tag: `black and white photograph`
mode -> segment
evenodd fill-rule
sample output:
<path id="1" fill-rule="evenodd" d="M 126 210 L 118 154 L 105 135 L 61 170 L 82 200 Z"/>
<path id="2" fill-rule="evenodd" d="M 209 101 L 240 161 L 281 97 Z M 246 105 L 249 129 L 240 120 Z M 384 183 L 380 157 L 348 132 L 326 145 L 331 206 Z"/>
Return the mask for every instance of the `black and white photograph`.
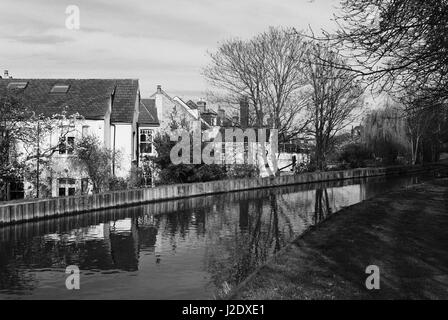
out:
<path id="1" fill-rule="evenodd" d="M 448 300 L 448 0 L 0 0 L 0 302 L 23 300 L 144 300 L 157 309 L 155 300 L 166 302 L 167 319 L 248 318 L 263 319 L 287 306 L 309 300 Z"/>

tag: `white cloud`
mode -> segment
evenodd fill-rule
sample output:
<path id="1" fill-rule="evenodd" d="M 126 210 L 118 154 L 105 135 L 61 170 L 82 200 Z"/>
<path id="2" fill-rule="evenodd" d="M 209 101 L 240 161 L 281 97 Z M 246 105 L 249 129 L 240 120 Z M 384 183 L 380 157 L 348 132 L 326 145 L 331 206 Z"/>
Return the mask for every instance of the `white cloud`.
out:
<path id="1" fill-rule="evenodd" d="M 85 78 L 89 77 L 140 78 L 144 97 L 151 94 L 160 83 L 169 91 L 203 91 L 206 85 L 199 72 L 208 62 L 206 51 L 214 49 L 218 42 L 230 37 L 250 37 L 272 26 L 291 26 L 301 29 L 307 28 L 310 23 L 314 29 L 331 26 L 330 20 L 336 0 L 228 0 L 157 0 L 144 1 L 130 0 L 64 0 L 55 2 L 51 0 L 1 0 L 0 7 L 2 18 L 0 24 L 0 46 L 2 50 L 2 69 L 9 69 L 12 75 L 18 77 L 64 77 Z M 81 30 L 75 31 L 65 29 L 65 7 L 70 4 L 79 5 L 81 16 Z"/>

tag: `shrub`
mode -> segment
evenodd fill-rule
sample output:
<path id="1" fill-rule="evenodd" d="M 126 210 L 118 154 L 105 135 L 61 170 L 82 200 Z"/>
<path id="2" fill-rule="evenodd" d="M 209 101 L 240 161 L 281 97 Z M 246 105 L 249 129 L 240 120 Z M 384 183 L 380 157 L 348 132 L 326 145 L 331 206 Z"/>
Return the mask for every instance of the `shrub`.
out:
<path id="1" fill-rule="evenodd" d="M 229 178 L 235 179 L 244 178 L 249 178 L 258 177 L 259 175 L 259 170 L 257 166 L 248 164 L 233 164 L 235 165 L 231 165 L 228 167 L 227 176 Z"/>
<path id="2" fill-rule="evenodd" d="M 193 176 L 191 177 L 189 182 L 203 182 L 208 181 L 219 180 L 224 179 L 227 175 L 224 167 L 219 165 L 213 164 L 211 165 L 203 165 L 197 168 L 198 167 L 195 168 Z"/>
<path id="3" fill-rule="evenodd" d="M 314 172 L 317 170 L 317 166 L 313 163 L 298 163 L 295 168 L 294 174 L 298 174 L 310 172 Z"/>
<path id="4" fill-rule="evenodd" d="M 97 193 L 108 190 L 109 185 L 109 179 L 112 178 L 112 167 L 114 160 L 117 168 L 119 162 L 117 158 L 120 156 L 118 153 L 104 147 L 97 136 L 86 136 L 77 142 L 73 156 L 70 160 L 75 169 L 80 169 L 85 172 L 86 172 L 93 186 L 93 192 Z"/>
<path id="5" fill-rule="evenodd" d="M 372 159 L 371 153 L 366 146 L 360 143 L 351 143 L 344 146 L 341 151 L 338 160 L 344 163 L 346 163 L 352 168 L 364 167 L 367 161 Z"/>
<path id="6" fill-rule="evenodd" d="M 133 163 L 131 167 L 131 168 L 127 182 L 128 189 L 129 188 L 140 188 L 145 186 L 145 182 L 143 169 L 139 167 L 137 167 L 136 163 Z"/>
<path id="7" fill-rule="evenodd" d="M 121 177 L 117 177 L 113 176 L 109 179 L 109 189 L 110 191 L 125 190 L 127 189 L 128 185 L 127 179 Z"/>
<path id="8" fill-rule="evenodd" d="M 158 184 L 170 184 L 183 183 L 202 182 L 222 179 L 226 177 L 225 169 L 221 166 L 217 165 L 194 165 L 186 164 L 172 165 L 172 164 L 160 171 L 158 179 Z"/>

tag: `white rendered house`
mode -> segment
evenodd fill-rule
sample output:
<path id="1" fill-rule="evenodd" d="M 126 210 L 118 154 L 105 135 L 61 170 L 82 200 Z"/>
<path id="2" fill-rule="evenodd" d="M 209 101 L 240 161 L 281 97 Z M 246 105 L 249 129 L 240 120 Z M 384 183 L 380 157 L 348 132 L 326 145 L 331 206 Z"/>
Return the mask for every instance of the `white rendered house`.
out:
<path id="1" fill-rule="evenodd" d="M 120 156 L 111 169 L 113 174 L 118 177 L 125 177 L 129 175 L 132 165 L 138 165 L 141 147 L 144 147 L 144 153 L 152 150 L 151 130 L 158 126 L 157 113 L 154 106 L 146 106 L 141 102 L 139 83 L 138 79 L 0 79 L 0 95 L 14 94 L 25 106 L 36 113 L 49 117 L 55 114 L 60 114 L 65 110 L 67 116 L 78 114 L 83 118 L 63 125 L 71 128 L 61 142 L 57 126 L 52 133 L 47 136 L 42 136 L 41 145 L 58 146 L 58 150 L 51 156 L 49 169 L 42 175 L 40 183 L 47 184 L 48 192 L 47 196 L 62 196 L 89 193 L 90 187 L 87 176 L 71 167 L 69 159 L 73 154 L 73 149 L 77 142 L 85 135 L 95 135 L 101 143 L 110 150 L 119 152 Z M 25 194 L 34 192 L 30 188 L 31 184 L 25 181 Z M 143 132 L 145 136 L 143 145 L 141 143 Z"/>

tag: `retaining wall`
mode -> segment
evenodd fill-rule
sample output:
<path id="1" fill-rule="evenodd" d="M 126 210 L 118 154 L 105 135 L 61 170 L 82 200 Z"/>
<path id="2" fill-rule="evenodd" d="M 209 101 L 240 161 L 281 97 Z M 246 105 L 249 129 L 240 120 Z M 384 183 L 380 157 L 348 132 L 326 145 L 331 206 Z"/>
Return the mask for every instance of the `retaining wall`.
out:
<path id="1" fill-rule="evenodd" d="M 182 198 L 228 192 L 306 183 L 359 178 L 384 175 L 391 175 L 427 171 L 438 168 L 438 163 L 424 166 L 399 166 L 379 168 L 364 168 L 349 170 L 308 173 L 275 177 L 229 180 L 223 180 L 199 183 L 182 184 L 161 186 L 153 188 L 126 190 L 90 195 L 52 198 L 39 200 L 26 200 L 7 202 L 0 204 L 0 225 L 48 218 L 117 207 Z"/>

